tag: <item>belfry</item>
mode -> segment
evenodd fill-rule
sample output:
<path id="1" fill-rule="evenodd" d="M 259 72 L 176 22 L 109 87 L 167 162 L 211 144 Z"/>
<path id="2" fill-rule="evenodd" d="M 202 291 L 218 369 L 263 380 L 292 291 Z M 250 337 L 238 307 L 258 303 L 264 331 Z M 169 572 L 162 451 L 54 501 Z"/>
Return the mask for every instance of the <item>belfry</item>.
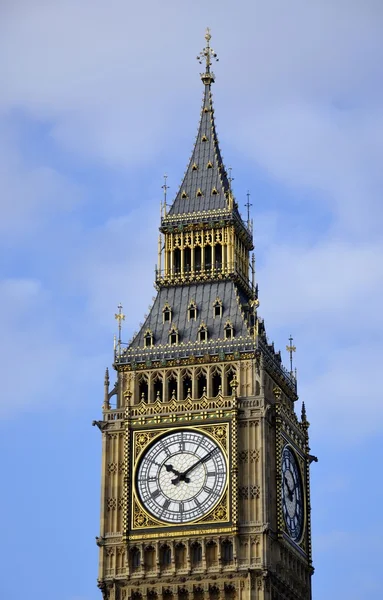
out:
<path id="1" fill-rule="evenodd" d="M 118 380 L 110 390 L 108 369 L 105 376 L 102 418 L 95 422 L 102 434 L 101 524 L 97 542 L 100 553 L 98 583 L 104 600 L 311 600 L 312 559 L 311 554 L 309 467 L 311 460 L 305 407 L 299 419 L 293 406 L 297 398 L 296 376 L 282 365 L 281 356 L 267 340 L 264 322 L 259 315 L 258 287 L 255 283 L 252 224 L 242 219 L 232 188 L 232 179 L 223 163 L 217 137 L 211 87 L 215 80 L 211 68 L 215 53 L 210 46 L 210 30 L 205 35 L 206 45 L 199 58 L 205 69 L 201 76 L 204 89 L 198 134 L 185 177 L 168 211 L 166 201 L 162 208 L 156 282 L 157 295 L 142 327 L 128 345 L 116 340 L 113 366 Z M 122 306 L 116 316 L 121 334 Z"/>

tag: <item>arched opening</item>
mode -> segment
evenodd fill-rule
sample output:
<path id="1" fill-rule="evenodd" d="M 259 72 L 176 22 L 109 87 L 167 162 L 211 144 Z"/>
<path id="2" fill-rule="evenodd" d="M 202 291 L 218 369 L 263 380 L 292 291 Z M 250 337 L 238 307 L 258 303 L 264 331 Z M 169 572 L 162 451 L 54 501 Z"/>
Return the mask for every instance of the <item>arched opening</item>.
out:
<path id="1" fill-rule="evenodd" d="M 207 379 L 205 374 L 201 372 L 198 377 L 198 398 L 201 398 L 205 393 L 206 395 L 207 387 Z"/>
<path id="2" fill-rule="evenodd" d="M 233 560 L 233 543 L 229 540 L 225 540 L 222 542 L 221 553 L 222 563 L 225 564 L 231 563 Z"/>
<path id="3" fill-rule="evenodd" d="M 160 548 L 159 557 L 160 562 L 160 566 L 165 569 L 169 567 L 171 564 L 171 551 L 170 547 L 166 544 Z"/>
<path id="4" fill-rule="evenodd" d="M 153 396 L 154 400 L 162 400 L 163 398 L 163 384 L 162 379 L 158 376 L 154 379 L 153 386 Z"/>
<path id="5" fill-rule="evenodd" d="M 209 600 L 218 600 L 220 596 L 219 588 L 215 585 L 214 584 L 210 586 L 209 593 Z"/>
<path id="6" fill-rule="evenodd" d="M 174 269 L 174 273 L 180 273 L 181 267 L 181 250 L 178 248 L 176 248 L 175 247 L 173 256 L 174 260 L 173 265 Z"/>
<path id="7" fill-rule="evenodd" d="M 229 584 L 227 585 L 226 583 L 224 591 L 224 600 L 235 600 L 236 596 L 236 591 L 234 586 Z"/>
<path id="8" fill-rule="evenodd" d="M 204 591 L 202 587 L 198 586 L 197 585 L 194 589 L 194 600 L 204 600 Z"/>
<path id="9" fill-rule="evenodd" d="M 191 249 L 189 248 L 185 248 L 184 251 L 184 270 L 187 274 L 188 273 L 191 271 Z"/>
<path id="10" fill-rule="evenodd" d="M 135 571 L 140 567 L 141 561 L 140 550 L 136 547 L 135 547 L 130 550 L 129 557 L 129 562 L 131 571 Z"/>
<path id="11" fill-rule="evenodd" d="M 185 588 L 179 588 L 178 595 L 178 600 L 188 600 L 189 594 L 188 595 L 188 590 Z"/>
<path id="12" fill-rule="evenodd" d="M 145 548 L 144 553 L 144 565 L 146 570 L 153 570 L 155 567 L 155 550 L 153 546 L 149 546 Z"/>
<path id="13" fill-rule="evenodd" d="M 147 401 L 148 399 L 148 383 L 146 377 L 142 376 L 139 381 L 139 392 L 138 397 L 139 395 L 138 401 Z"/>
<path id="14" fill-rule="evenodd" d="M 202 561 L 202 547 L 200 543 L 196 542 L 191 545 L 191 562 L 194 567 L 199 566 L 201 565 Z"/>
<path id="15" fill-rule="evenodd" d="M 177 395 L 177 380 L 176 375 L 172 373 L 169 377 L 168 379 L 167 400 L 174 399 L 176 399 Z"/>
<path id="16" fill-rule="evenodd" d="M 207 543 L 206 548 L 206 563 L 207 567 L 211 567 L 217 565 L 218 563 L 217 548 L 217 544 L 213 541 L 211 541 Z"/>
<path id="17" fill-rule="evenodd" d="M 221 373 L 217 371 L 213 374 L 212 381 L 212 397 L 215 397 L 222 393 L 222 380 Z"/>
<path id="18" fill-rule="evenodd" d="M 218 244 L 215 245 L 215 269 L 220 270 L 222 269 L 222 245 L 218 243 Z"/>
<path id="19" fill-rule="evenodd" d="M 205 246 L 205 270 L 210 270 L 212 267 L 212 248 L 210 245 L 206 245 L 208 246 Z"/>
<path id="20" fill-rule="evenodd" d="M 186 548 L 184 544 L 180 543 L 176 545 L 175 550 L 175 564 L 176 568 L 180 568 L 181 569 L 186 567 Z"/>
<path id="21" fill-rule="evenodd" d="M 194 250 L 194 263 L 195 271 L 197 271 L 197 272 L 201 270 L 201 248 L 200 246 L 196 246 Z"/>
<path id="22" fill-rule="evenodd" d="M 163 600 L 173 600 L 173 594 L 171 590 L 169 589 L 165 589 L 163 592 Z"/>
<path id="23" fill-rule="evenodd" d="M 260 395 L 260 383 L 257 381 L 256 380 L 255 387 L 255 395 Z"/>
<path id="24" fill-rule="evenodd" d="M 186 399 L 187 396 L 192 394 L 192 379 L 190 375 L 186 374 L 183 379 L 183 399 Z"/>

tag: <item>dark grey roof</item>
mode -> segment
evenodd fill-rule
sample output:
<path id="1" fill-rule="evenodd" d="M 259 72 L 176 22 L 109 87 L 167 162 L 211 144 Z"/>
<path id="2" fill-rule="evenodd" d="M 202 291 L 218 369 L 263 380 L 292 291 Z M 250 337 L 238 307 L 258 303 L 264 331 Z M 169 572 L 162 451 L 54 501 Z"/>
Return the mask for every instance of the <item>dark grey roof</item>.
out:
<path id="1" fill-rule="evenodd" d="M 169 331 L 172 324 L 177 328 L 179 335 L 179 343 L 184 344 L 197 342 L 199 328 L 202 322 L 206 323 L 208 334 L 208 341 L 217 340 L 224 340 L 224 326 L 229 318 L 234 328 L 234 339 L 244 338 L 250 341 L 251 337 L 243 312 L 243 307 L 249 301 L 232 280 L 219 282 L 202 283 L 186 286 L 175 286 L 167 288 L 161 288 L 154 302 L 153 306 L 140 331 L 130 344 L 128 349 L 144 348 L 144 336 L 147 328 L 153 333 L 155 346 L 160 345 L 169 345 Z M 197 319 L 188 320 L 188 309 L 191 299 L 195 301 L 197 308 Z M 217 297 L 222 301 L 222 318 L 214 317 L 213 304 Z M 172 310 L 171 322 L 163 322 L 163 308 L 167 302 Z"/>
<path id="2" fill-rule="evenodd" d="M 223 163 L 218 143 L 214 119 L 214 113 L 210 83 L 205 83 L 205 88 L 199 128 L 193 152 L 183 181 L 168 214 L 172 215 L 227 208 L 227 199 L 225 195 L 229 193 L 229 183 Z M 196 195 L 200 189 L 202 195 Z M 218 191 L 215 195 L 212 190 Z M 213 167 L 208 167 L 209 162 Z"/>

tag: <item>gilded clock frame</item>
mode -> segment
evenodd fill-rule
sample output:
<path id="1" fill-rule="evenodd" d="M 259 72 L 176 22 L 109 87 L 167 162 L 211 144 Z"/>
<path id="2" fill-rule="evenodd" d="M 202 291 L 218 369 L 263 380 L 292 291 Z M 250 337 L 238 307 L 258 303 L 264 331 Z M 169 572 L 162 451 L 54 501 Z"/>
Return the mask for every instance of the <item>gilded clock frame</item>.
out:
<path id="1" fill-rule="evenodd" d="M 177 536 L 187 533 L 181 530 L 186 527 L 189 536 L 193 527 L 203 528 L 207 526 L 210 533 L 211 527 L 225 524 L 229 526 L 224 530 L 231 533 L 232 507 L 231 499 L 232 479 L 231 466 L 232 462 L 231 451 L 231 421 L 194 425 L 190 424 L 176 425 L 172 427 L 162 427 L 147 429 L 132 429 L 132 452 L 133 466 L 131 474 L 131 482 L 130 533 L 135 533 L 144 530 L 166 530 L 166 537 L 174 531 Z M 136 472 L 142 456 L 149 446 L 165 434 L 182 430 L 195 431 L 208 436 L 218 445 L 224 456 L 227 472 L 227 479 L 224 491 L 221 497 L 207 514 L 187 523 L 180 524 L 168 523 L 159 520 L 149 513 L 141 503 L 136 487 Z M 129 534 L 129 539 L 141 538 L 145 536 Z M 202 529 L 192 532 L 200 534 Z"/>
<path id="2" fill-rule="evenodd" d="M 301 546 L 306 534 L 307 520 L 306 486 L 305 481 L 304 472 L 305 470 L 304 459 L 297 450 L 295 446 L 286 438 L 282 436 L 281 458 L 280 471 L 282 477 L 282 460 L 283 452 L 285 448 L 289 448 L 295 459 L 297 467 L 299 472 L 301 489 L 302 494 L 303 514 L 302 530 L 301 534 L 298 538 L 294 540 L 289 534 L 287 525 L 283 516 L 284 530 L 288 537 L 294 544 Z M 281 496 L 281 502 L 283 505 L 282 494 Z"/>

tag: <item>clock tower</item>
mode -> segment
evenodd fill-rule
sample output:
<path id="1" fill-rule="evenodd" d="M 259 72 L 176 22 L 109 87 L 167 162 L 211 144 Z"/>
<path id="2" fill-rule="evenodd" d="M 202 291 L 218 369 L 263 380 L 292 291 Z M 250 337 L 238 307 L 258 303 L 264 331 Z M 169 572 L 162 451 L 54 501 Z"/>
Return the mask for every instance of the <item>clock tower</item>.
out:
<path id="1" fill-rule="evenodd" d="M 206 45 L 199 58 L 205 69 L 201 75 L 204 91 L 198 134 L 185 176 L 169 210 L 165 201 L 162 210 L 156 283 L 157 295 L 142 327 L 129 343 L 116 342 L 113 365 L 118 380 L 110 389 L 108 369 L 105 376 L 102 419 L 94 422 L 102 433 L 101 524 L 97 543 L 100 551 L 98 583 L 104 600 L 311 600 L 311 548 L 309 469 L 311 459 L 305 406 L 299 419 L 296 414 L 297 387 L 293 371 L 283 368 L 280 355 L 268 341 L 264 323 L 258 314 L 259 300 L 254 274 L 252 224 L 241 218 L 232 188 L 232 180 L 223 164 L 216 131 L 211 89 L 215 79 L 210 65 L 216 56 L 210 45 L 210 34 L 207 30 Z M 120 306 L 117 317 L 120 326 L 123 316 Z"/>

